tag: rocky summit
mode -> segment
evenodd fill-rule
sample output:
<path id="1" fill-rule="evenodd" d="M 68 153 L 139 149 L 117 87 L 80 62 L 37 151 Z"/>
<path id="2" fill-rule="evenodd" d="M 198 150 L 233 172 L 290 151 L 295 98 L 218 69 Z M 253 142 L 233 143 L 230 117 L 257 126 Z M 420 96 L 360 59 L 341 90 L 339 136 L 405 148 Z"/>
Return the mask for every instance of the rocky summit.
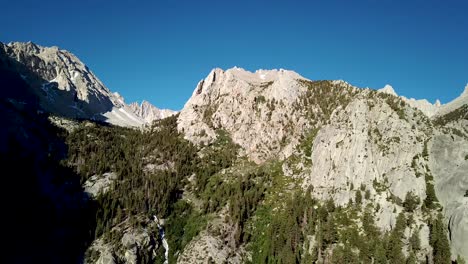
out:
<path id="1" fill-rule="evenodd" d="M 36 190 L 30 198 L 45 203 L 44 208 L 53 213 L 53 224 L 48 224 L 47 241 L 65 241 L 63 254 L 47 250 L 45 246 L 31 252 L 30 258 L 54 263 L 73 262 L 99 263 L 448 263 L 468 258 L 468 85 L 459 97 L 446 104 L 399 96 L 389 84 L 382 89 L 360 88 L 341 80 L 311 80 L 285 69 L 248 71 L 237 67 L 225 70 L 216 68 L 196 85 L 192 95 L 180 112 L 159 109 L 147 102 L 126 104 L 120 94 L 110 92 L 84 64 L 69 52 L 54 47 L 48 48 L 31 43 L 0 44 L 0 78 L 3 94 L 1 108 L 9 129 L 1 135 L 1 154 L 7 168 L 12 170 L 20 164 L 34 164 L 33 170 L 22 169 L 31 183 L 28 188 Z M 24 246 L 10 234 L 13 248 Z M 26 233 L 45 235 L 29 227 Z M 18 186 L 19 182 L 12 179 L 11 186 Z M 134 129 L 145 124 L 146 129 Z"/>

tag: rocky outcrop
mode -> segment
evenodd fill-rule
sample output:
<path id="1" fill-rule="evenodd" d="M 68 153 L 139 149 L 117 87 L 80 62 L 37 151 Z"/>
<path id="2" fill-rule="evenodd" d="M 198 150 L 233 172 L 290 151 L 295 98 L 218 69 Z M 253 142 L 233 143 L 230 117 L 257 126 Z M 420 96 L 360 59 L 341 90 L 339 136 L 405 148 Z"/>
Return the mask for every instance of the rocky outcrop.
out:
<path id="1" fill-rule="evenodd" d="M 246 250 L 242 247 L 236 247 L 232 237 L 236 231 L 234 227 L 228 224 L 226 218 L 226 210 L 223 210 L 218 217 L 212 220 L 207 227 L 186 246 L 177 259 L 177 263 L 183 264 L 196 263 L 225 263 L 236 264 L 245 263 L 247 260 Z"/>
<path id="2" fill-rule="evenodd" d="M 96 262 L 96 264 L 114 264 L 116 263 L 114 258 L 111 252 L 107 251 L 103 251 L 105 252 L 102 252 L 99 258 Z"/>
<path id="3" fill-rule="evenodd" d="M 89 178 L 84 184 L 83 186 L 86 193 L 90 195 L 92 197 L 96 197 L 101 193 L 106 193 L 109 189 L 110 187 L 117 177 L 118 176 L 114 173 L 110 172 L 111 173 L 105 173 L 102 175 L 94 175 Z"/>
<path id="4" fill-rule="evenodd" d="M 465 259 L 468 259 L 468 220 L 468 197 L 463 197 L 462 201 L 458 201 L 458 203 L 453 203 L 446 207 L 446 216 L 448 216 L 449 236 L 451 243 L 451 247 L 452 259 L 456 259 L 459 255 Z"/>
<path id="5" fill-rule="evenodd" d="M 154 252 L 159 246 L 152 232 L 148 231 L 152 228 L 152 224 L 150 224 L 147 229 L 130 227 L 128 226 L 114 228 L 114 232 L 122 233 L 120 240 L 115 240 L 109 241 L 108 239 L 100 238 L 96 239 L 89 248 L 84 260 L 85 263 L 100 263 L 104 264 L 123 263 L 133 264 L 140 263 L 142 256 L 148 256 L 148 258 L 155 258 Z"/>
<path id="6" fill-rule="evenodd" d="M 125 251 L 124 256 L 126 263 L 131 264 L 137 264 L 139 251 L 143 250 L 152 251 L 153 247 L 151 244 L 151 237 L 145 232 L 138 233 L 134 232 L 126 232 L 121 239 L 121 243 Z"/>
<path id="7" fill-rule="evenodd" d="M 187 263 L 187 264 L 192 263 L 228 263 L 232 264 L 237 263 L 243 263 L 241 256 L 236 252 L 237 250 L 226 246 L 220 238 L 203 232 L 196 238 L 189 243 L 182 254 L 178 259 L 178 263 L 182 264 Z"/>
<path id="8" fill-rule="evenodd" d="M 109 244 L 104 243 L 102 239 L 98 239 L 93 242 L 93 243 L 88 250 L 89 252 L 93 252 L 94 254 L 89 255 L 84 259 L 84 263 L 89 263 L 89 264 L 93 263 L 100 264 L 115 264 L 116 262 L 115 256 L 112 253 L 112 246 Z"/>

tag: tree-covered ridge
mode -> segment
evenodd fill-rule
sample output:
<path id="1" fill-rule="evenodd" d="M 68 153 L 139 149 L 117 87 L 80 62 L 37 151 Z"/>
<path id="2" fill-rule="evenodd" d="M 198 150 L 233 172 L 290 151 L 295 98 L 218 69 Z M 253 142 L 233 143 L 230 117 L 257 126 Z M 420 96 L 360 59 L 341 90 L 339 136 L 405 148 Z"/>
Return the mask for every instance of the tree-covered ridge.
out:
<path id="1" fill-rule="evenodd" d="M 333 111 L 339 107 L 345 109 L 348 104 L 359 92 L 359 90 L 349 84 L 342 82 L 337 82 L 322 80 L 324 81 L 318 81 L 298 80 L 301 85 L 307 88 L 306 93 L 300 96 L 293 106 L 293 111 L 300 111 L 309 120 L 316 125 L 322 125 L 328 121 Z"/>
<path id="2" fill-rule="evenodd" d="M 440 126 L 443 126 L 451 122 L 455 122 L 461 120 L 468 120 L 468 104 L 466 104 L 461 107 L 456 109 L 455 110 L 444 115 L 436 118 L 433 123 Z"/>

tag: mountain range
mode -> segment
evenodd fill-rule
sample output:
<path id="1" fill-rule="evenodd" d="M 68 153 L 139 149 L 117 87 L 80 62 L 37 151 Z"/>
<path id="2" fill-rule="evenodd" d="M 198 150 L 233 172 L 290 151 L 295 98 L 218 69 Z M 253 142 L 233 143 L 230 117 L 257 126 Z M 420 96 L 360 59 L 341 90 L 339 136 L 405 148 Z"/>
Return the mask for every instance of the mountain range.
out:
<path id="1" fill-rule="evenodd" d="M 295 72 L 282 69 L 250 72 L 240 68 L 214 69 L 196 85 L 192 95 L 180 112 L 158 108 L 147 102 L 127 104 L 118 93 L 113 93 L 73 54 L 55 47 L 41 47 L 35 43 L 0 43 L 0 78 L 5 108 L 23 113 L 25 105 L 64 120 L 54 123 L 67 128 L 68 166 L 81 176 L 82 187 L 95 203 L 103 206 L 94 219 L 98 219 L 95 236 L 88 242 L 86 263 L 148 262 L 162 259 L 167 249 L 166 260 L 182 263 L 262 263 L 266 262 L 325 263 L 444 263 L 468 258 L 468 84 L 458 98 L 446 104 L 399 96 L 389 84 L 381 89 L 359 88 L 342 80 L 309 80 Z M 152 230 L 165 227 L 168 242 Z M 147 216 L 154 213 L 165 219 L 156 223 Z M 11 134 L 2 133 L 2 144 L 6 145 Z M 10 126 L 32 133 L 12 120 Z M 116 125 L 108 128 L 105 123 Z"/>

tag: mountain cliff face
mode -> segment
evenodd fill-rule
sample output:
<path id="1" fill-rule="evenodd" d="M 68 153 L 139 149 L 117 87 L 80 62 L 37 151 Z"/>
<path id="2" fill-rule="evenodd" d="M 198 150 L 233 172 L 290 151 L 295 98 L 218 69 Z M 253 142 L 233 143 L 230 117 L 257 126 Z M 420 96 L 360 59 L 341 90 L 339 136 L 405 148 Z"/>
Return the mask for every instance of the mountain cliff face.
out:
<path id="1" fill-rule="evenodd" d="M 90 71 L 88 67 L 75 56 L 69 52 L 55 47 L 43 47 L 30 42 L 26 43 L 13 42 L 8 44 L 0 43 L 0 56 L 9 70 L 18 74 L 31 86 L 30 92 L 38 96 L 41 108 L 48 112 L 67 117 L 97 120 L 123 126 L 140 126 L 149 120 L 158 119 L 158 116 L 147 118 L 137 116 L 129 106 L 125 104 L 124 99 L 117 93 L 113 93 Z"/>

